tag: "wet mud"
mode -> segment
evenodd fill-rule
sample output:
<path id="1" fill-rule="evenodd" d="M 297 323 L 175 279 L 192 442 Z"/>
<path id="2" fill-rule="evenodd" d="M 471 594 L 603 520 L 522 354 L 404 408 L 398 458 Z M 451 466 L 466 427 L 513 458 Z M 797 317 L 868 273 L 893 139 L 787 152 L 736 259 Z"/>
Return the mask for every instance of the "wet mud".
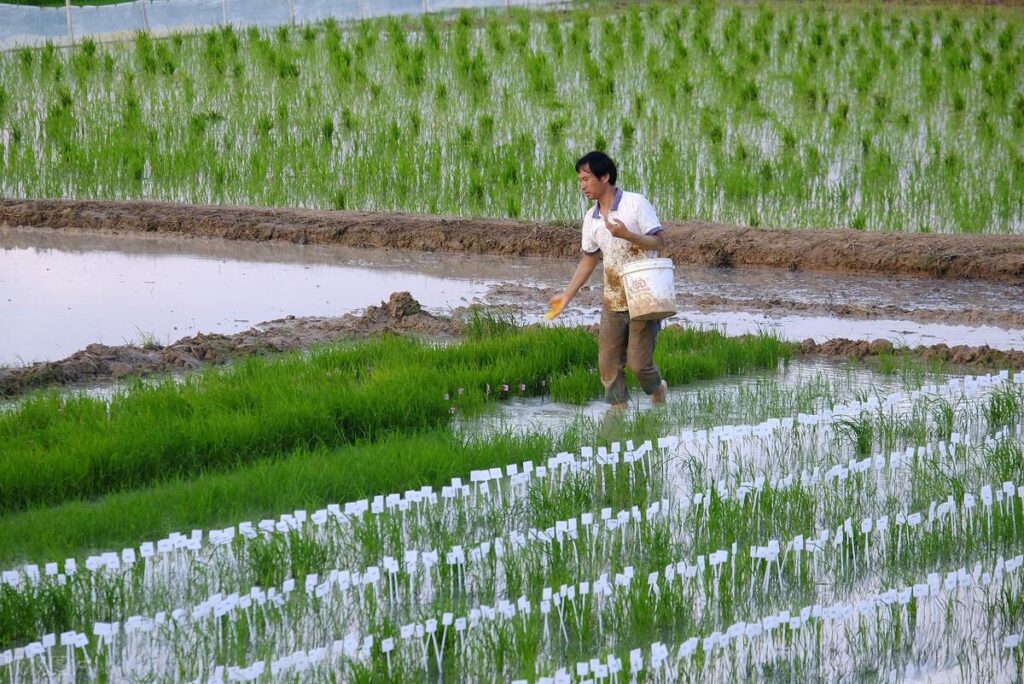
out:
<path id="1" fill-rule="evenodd" d="M 799 353 L 804 356 L 814 356 L 843 361 L 872 359 L 884 355 L 905 355 L 925 361 L 939 361 L 959 367 L 983 370 L 1009 369 L 1018 370 L 1024 368 L 1024 351 L 1010 350 L 1005 351 L 993 349 L 986 345 L 977 346 L 961 345 L 951 346 L 941 343 L 928 346 L 920 345 L 913 347 L 896 347 L 888 340 L 881 339 L 872 341 L 855 340 L 836 338 L 818 344 L 812 339 L 804 340 L 798 347 Z"/>
<path id="2" fill-rule="evenodd" d="M 283 241 L 301 244 L 331 244 L 362 248 L 460 252 L 506 256 L 574 257 L 579 251 L 579 234 L 573 225 L 425 215 L 220 206 L 198 206 L 159 202 L 113 202 L 109 201 L 0 199 L 0 225 L 126 233 L 148 233 L 257 241 Z M 677 263 L 717 267 L 759 266 L 793 270 L 979 280 L 1024 286 L 1024 235 L 951 235 L 884 233 L 849 230 L 772 230 L 696 222 L 666 224 L 667 247 L 663 253 Z"/>
<path id="3" fill-rule="evenodd" d="M 165 346 L 156 344 L 147 346 L 93 344 L 62 360 L 41 362 L 18 368 L 0 368 L 0 397 L 11 398 L 34 389 L 52 386 L 104 383 L 128 376 L 146 376 L 193 370 L 227 363 L 248 356 L 296 350 L 348 339 L 359 339 L 388 333 L 414 335 L 435 339 L 455 337 L 463 329 L 458 319 L 435 316 L 425 311 L 408 292 L 397 292 L 378 306 L 369 306 L 362 315 L 349 314 L 339 317 L 288 317 L 263 323 L 236 334 L 199 334 L 183 338 Z"/>

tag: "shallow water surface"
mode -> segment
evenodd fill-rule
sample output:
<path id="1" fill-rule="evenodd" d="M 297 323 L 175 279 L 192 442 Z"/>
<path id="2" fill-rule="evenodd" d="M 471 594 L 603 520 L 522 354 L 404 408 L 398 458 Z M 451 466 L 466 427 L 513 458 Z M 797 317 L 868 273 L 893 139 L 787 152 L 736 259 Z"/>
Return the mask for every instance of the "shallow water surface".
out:
<path id="1" fill-rule="evenodd" d="M 381 303 L 393 292 L 407 290 L 423 305 L 434 311 L 463 306 L 484 293 L 496 278 L 524 279 L 527 271 L 543 270 L 525 267 L 522 260 L 470 258 L 460 255 L 404 254 L 282 244 L 160 240 L 122 236 L 52 234 L 13 229 L 0 230 L 0 365 L 15 365 L 67 356 L 91 343 L 121 344 L 151 340 L 163 344 L 197 333 L 232 333 L 283 316 L 338 316 Z"/>
<path id="2" fill-rule="evenodd" d="M 777 388 L 782 392 L 813 388 L 839 399 L 859 393 L 866 396 L 886 394 L 903 388 L 903 380 L 899 374 L 886 375 L 861 367 L 824 361 L 791 361 L 772 370 L 754 371 L 707 381 L 700 381 L 670 387 L 665 408 L 666 428 L 675 431 L 695 427 L 695 414 L 690 408 L 703 398 L 714 397 L 736 401 L 738 407 L 743 404 L 738 395 L 746 393 L 748 397 L 761 396 L 761 404 L 756 411 L 764 414 L 762 419 L 791 414 L 781 406 L 778 416 L 762 397 L 767 394 L 777 394 L 768 388 Z M 650 400 L 639 388 L 633 388 L 628 408 L 623 411 L 613 409 L 600 397 L 581 406 L 551 401 L 543 397 L 512 398 L 494 405 L 489 414 L 481 418 L 456 421 L 455 426 L 468 434 L 490 433 L 507 430 L 520 433 L 540 431 L 558 434 L 575 423 L 582 422 L 601 425 L 636 416 L 652 408 Z M 728 415 L 720 402 L 713 414 L 718 423 L 736 420 L 743 422 L 750 420 L 749 415 Z"/>
<path id="3" fill-rule="evenodd" d="M 237 333 L 265 321 L 286 316 L 338 316 L 385 301 L 392 292 L 406 290 L 432 312 L 444 314 L 471 303 L 508 304 L 527 322 L 542 320 L 548 298 L 566 286 L 574 267 L 572 260 L 356 249 L 338 247 L 54 231 L 26 228 L 0 228 L 0 366 L 63 358 L 91 344 L 168 343 L 196 333 Z M 831 316 L 794 310 L 800 304 L 899 308 L 918 311 L 956 312 L 960 310 L 1012 315 L 1019 314 L 1020 289 L 989 283 L 804 273 L 765 269 L 721 269 L 677 265 L 675 282 L 682 310 L 671 321 L 721 328 L 730 335 L 768 330 L 785 339 L 886 338 L 900 344 L 989 345 L 998 349 L 1024 349 L 1024 329 L 946 323 L 941 315 L 933 322 Z M 557 324 L 589 324 L 597 322 L 601 276 L 599 271 Z M 728 305 L 708 308 L 696 301 L 702 297 L 719 298 Z M 757 311 L 766 300 L 785 303 L 776 311 Z"/>
<path id="4" fill-rule="evenodd" d="M 832 338 L 841 337 L 857 340 L 888 339 L 898 346 L 933 345 L 939 343 L 974 346 L 985 345 L 1002 350 L 1024 350 L 1024 330 L 1002 328 L 986 325 L 955 325 L 940 323 L 923 323 L 901 320 L 871 319 L 854 319 L 820 316 L 773 316 L 745 311 L 708 313 L 697 311 L 683 311 L 675 317 L 679 321 L 721 329 L 727 335 L 738 335 L 763 331 L 773 333 L 783 339 L 798 341 L 811 338 L 820 343 Z"/>

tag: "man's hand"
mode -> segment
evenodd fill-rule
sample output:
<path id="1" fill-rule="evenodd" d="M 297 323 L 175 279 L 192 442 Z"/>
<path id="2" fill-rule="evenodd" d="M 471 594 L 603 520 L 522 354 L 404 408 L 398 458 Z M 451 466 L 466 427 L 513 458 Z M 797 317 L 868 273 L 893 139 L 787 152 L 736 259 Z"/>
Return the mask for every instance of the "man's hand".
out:
<path id="1" fill-rule="evenodd" d="M 617 219 L 611 220 L 606 215 L 605 220 L 605 225 L 611 235 L 617 238 L 632 241 L 630 238 L 634 235 L 623 222 Z"/>
<path id="2" fill-rule="evenodd" d="M 630 231 L 624 223 L 617 219 L 611 220 L 605 216 L 605 225 L 611 235 L 619 239 L 625 240 L 645 250 L 654 251 L 659 251 L 665 248 L 665 238 L 663 232 L 658 232 L 652 235 L 643 235 Z"/>
<path id="3" fill-rule="evenodd" d="M 572 298 L 563 293 L 555 296 L 548 300 L 548 320 L 550 320 L 560 313 L 565 306 Z"/>
<path id="4" fill-rule="evenodd" d="M 595 269 L 598 262 L 598 255 L 584 253 L 581 257 L 573 276 L 564 292 L 549 299 L 550 310 L 548 315 L 549 319 L 557 315 L 572 299 L 589 278 Z"/>

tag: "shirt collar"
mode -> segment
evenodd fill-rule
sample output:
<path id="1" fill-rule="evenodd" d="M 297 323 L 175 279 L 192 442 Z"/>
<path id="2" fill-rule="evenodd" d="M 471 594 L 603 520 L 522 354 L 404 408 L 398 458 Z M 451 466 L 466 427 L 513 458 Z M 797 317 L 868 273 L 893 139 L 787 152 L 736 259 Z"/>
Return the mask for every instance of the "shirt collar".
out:
<path id="1" fill-rule="evenodd" d="M 617 211 L 624 191 L 620 188 L 616 188 L 616 190 L 611 207 L 611 211 Z M 592 217 L 596 219 L 601 218 L 600 203 L 598 202 L 595 207 L 593 212 Z"/>

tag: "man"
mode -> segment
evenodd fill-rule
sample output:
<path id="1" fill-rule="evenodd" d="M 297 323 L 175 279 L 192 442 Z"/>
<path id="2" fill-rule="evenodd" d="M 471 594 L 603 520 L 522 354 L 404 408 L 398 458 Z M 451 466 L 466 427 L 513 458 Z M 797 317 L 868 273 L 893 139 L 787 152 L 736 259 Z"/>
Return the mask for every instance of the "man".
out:
<path id="1" fill-rule="evenodd" d="M 602 152 L 594 151 L 577 160 L 576 169 L 581 191 L 597 204 L 584 214 L 582 233 L 582 254 L 572 279 L 563 293 L 550 300 L 553 310 L 564 307 L 587 281 L 596 267 L 599 253 L 603 261 L 604 280 L 603 303 L 600 325 L 598 366 L 607 401 L 615 407 L 624 408 L 628 399 L 624 370 L 627 366 L 654 403 L 664 403 L 668 388 L 653 361 L 653 353 L 661 321 L 631 321 L 620 273 L 624 264 L 653 257 L 665 246 L 664 232 L 651 205 L 644 196 L 616 188 L 617 170 L 614 161 Z"/>

